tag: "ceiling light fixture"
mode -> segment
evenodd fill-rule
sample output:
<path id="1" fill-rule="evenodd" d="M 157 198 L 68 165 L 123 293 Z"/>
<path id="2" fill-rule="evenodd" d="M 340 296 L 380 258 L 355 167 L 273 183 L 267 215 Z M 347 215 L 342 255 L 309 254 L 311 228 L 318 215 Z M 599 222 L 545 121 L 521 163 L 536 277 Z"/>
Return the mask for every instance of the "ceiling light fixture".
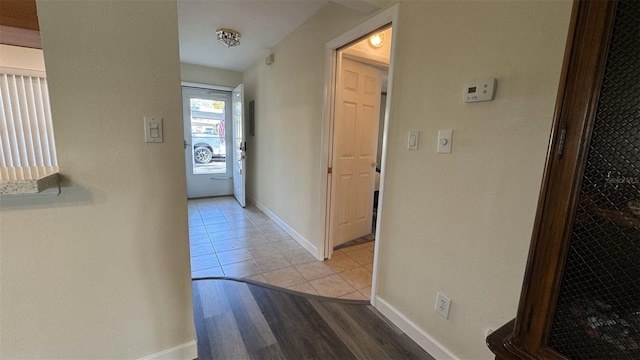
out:
<path id="1" fill-rule="evenodd" d="M 379 48 L 383 46 L 385 39 L 385 34 L 382 32 L 370 36 L 369 38 L 369 44 L 375 48 Z"/>
<path id="2" fill-rule="evenodd" d="M 240 45 L 240 33 L 234 30 L 221 28 L 216 31 L 217 40 L 228 47 Z"/>

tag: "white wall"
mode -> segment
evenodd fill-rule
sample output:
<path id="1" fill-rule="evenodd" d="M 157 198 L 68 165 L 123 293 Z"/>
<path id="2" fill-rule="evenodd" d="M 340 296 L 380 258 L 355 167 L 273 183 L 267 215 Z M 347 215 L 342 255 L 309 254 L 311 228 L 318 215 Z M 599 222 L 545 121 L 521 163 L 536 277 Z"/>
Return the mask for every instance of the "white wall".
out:
<path id="1" fill-rule="evenodd" d="M 283 220 L 318 249 L 323 249 L 322 240 L 318 238 L 320 215 L 320 179 L 320 136 L 322 127 L 324 44 L 357 24 L 365 18 L 362 14 L 334 3 L 330 3 L 287 37 L 274 49 L 275 63 L 267 66 L 262 59 L 244 73 L 243 80 L 246 86 L 246 103 L 255 99 L 255 137 L 248 137 L 247 182 L 247 193 Z"/>
<path id="2" fill-rule="evenodd" d="M 570 1 L 470 2 L 448 2 L 405 2 L 401 3 L 396 57 L 380 243 L 378 295 L 463 359 L 493 358 L 485 344 L 485 332 L 488 327 L 495 329 L 515 316 L 531 236 L 553 113 L 571 9 Z M 496 99 L 491 102 L 468 104 L 461 102 L 464 82 L 493 77 L 498 79 Z M 435 153 L 438 129 L 453 129 L 453 153 L 447 155 Z M 453 300 L 449 320 L 442 318 L 433 311 L 437 290 Z M 409 130 L 421 130 L 419 151 L 407 151 L 405 141 Z"/>
<path id="3" fill-rule="evenodd" d="M 402 1 L 397 36 L 397 47 L 390 122 L 381 230 L 377 294 L 462 359 L 492 359 L 484 342 L 486 329 L 499 327 L 515 316 L 537 203 L 570 15 L 571 1 L 498 1 Z M 276 63 L 269 68 L 260 61 L 243 75 L 249 90 L 248 100 L 256 100 L 256 137 L 249 143 L 249 192 L 294 229 L 322 247 L 318 232 L 320 194 L 319 165 L 322 104 L 323 44 L 361 20 L 357 15 L 343 11 L 337 5 L 330 5 L 288 37 L 276 49 Z M 461 100 L 465 82 L 492 77 L 499 79 L 495 101 L 465 105 Z M 437 129 L 454 129 L 452 155 L 435 154 Z M 448 321 L 433 311 L 437 290 L 454 300 Z M 407 131 L 421 130 L 420 150 L 406 151 Z"/>
<path id="4" fill-rule="evenodd" d="M 234 71 L 186 63 L 181 63 L 180 65 L 181 77 L 182 81 L 190 82 L 234 88 L 242 82 L 242 73 Z"/>
<path id="5" fill-rule="evenodd" d="M 0 352 L 3 358 L 137 358 L 193 341 L 195 337 L 192 318 L 186 197 L 185 188 L 176 2 L 122 1 L 115 2 L 37 1 L 63 185 L 60 197 L 28 199 L 0 200 L 0 282 L 2 286 L 0 301 Z M 144 143 L 143 116 L 163 117 L 165 142 L 158 144 Z"/>

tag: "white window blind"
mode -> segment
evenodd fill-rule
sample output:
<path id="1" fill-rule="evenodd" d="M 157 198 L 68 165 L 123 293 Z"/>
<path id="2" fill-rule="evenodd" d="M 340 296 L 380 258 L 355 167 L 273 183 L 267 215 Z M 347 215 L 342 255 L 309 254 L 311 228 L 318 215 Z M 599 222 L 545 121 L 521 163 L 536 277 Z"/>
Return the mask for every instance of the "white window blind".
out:
<path id="1" fill-rule="evenodd" d="M 48 90 L 46 78 L 6 74 L 0 73 L 0 166 L 0 181 L 34 179 L 58 171 L 58 167 L 50 107 Z"/>

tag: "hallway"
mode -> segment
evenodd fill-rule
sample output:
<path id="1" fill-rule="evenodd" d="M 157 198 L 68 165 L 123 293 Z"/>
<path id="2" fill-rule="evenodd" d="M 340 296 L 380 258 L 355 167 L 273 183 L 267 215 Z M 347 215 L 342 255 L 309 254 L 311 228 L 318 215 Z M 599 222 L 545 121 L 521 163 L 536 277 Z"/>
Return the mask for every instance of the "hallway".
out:
<path id="1" fill-rule="evenodd" d="M 359 300 L 370 300 L 374 242 L 370 241 L 365 242 L 359 241 L 354 245 L 335 250 L 331 261 L 319 261 L 293 239 L 273 221 L 253 205 L 249 205 L 244 209 L 240 207 L 234 198 L 230 196 L 192 200 L 188 201 L 189 217 L 189 229 L 192 278 L 213 277 L 228 277 L 245 278 L 305 293 L 330 297 Z"/>

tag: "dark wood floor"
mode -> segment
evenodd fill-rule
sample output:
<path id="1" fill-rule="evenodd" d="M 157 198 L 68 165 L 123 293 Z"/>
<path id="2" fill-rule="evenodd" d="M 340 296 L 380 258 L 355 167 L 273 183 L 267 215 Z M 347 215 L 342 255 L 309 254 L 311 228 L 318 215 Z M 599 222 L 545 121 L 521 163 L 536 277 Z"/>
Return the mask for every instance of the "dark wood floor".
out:
<path id="1" fill-rule="evenodd" d="M 348 302 L 314 296 L 296 295 L 271 288 L 235 281 L 218 279 L 214 280 L 193 280 L 194 313 L 198 342 L 198 359 L 420 359 L 434 359 L 366 302 Z"/>

